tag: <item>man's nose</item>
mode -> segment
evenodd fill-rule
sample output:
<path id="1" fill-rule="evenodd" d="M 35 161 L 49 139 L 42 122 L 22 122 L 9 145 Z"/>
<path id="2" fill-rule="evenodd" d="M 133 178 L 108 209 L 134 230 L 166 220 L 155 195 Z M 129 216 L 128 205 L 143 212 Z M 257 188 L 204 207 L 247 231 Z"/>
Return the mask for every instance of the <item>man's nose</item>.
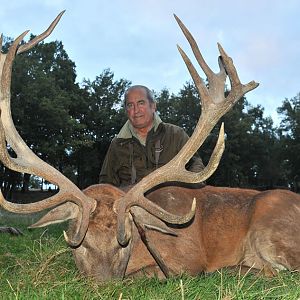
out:
<path id="1" fill-rule="evenodd" d="M 139 110 L 139 105 L 138 104 L 134 104 L 134 113 L 135 113 L 139 112 L 140 108 Z"/>

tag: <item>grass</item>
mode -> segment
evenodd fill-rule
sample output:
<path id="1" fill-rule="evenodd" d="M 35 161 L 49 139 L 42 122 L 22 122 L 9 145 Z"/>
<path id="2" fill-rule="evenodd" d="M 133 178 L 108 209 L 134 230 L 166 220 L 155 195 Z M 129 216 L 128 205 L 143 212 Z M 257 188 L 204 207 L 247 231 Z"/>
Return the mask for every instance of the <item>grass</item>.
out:
<path id="1" fill-rule="evenodd" d="M 29 222 L 33 222 L 37 217 L 29 218 L 6 214 L 2 219 L 2 224 L 18 226 L 23 232 L 24 236 L 13 236 L 6 234 L 0 234 L 0 299 L 105 299 L 168 299 L 172 300 L 183 299 L 218 299 L 222 300 L 243 299 L 277 299 L 292 300 L 300 299 L 300 273 L 281 272 L 276 278 L 265 278 L 251 274 L 242 275 L 238 272 L 233 274 L 228 271 L 224 270 L 210 274 L 200 275 L 196 277 L 192 277 L 185 275 L 160 282 L 157 278 L 126 279 L 122 281 L 114 281 L 103 283 L 97 283 L 80 275 L 73 261 L 71 250 L 67 247 L 62 235 L 63 225 L 57 225 L 44 229 L 27 230 L 26 226 Z"/>

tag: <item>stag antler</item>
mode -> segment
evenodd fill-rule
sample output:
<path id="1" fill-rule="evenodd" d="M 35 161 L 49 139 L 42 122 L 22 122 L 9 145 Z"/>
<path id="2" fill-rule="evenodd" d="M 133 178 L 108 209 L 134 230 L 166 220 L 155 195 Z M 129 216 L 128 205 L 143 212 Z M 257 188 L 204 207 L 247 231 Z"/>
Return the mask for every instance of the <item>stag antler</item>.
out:
<path id="1" fill-rule="evenodd" d="M 209 162 L 205 169 L 197 173 L 187 171 L 185 167 L 187 163 L 203 143 L 213 128 L 221 117 L 244 95 L 258 86 L 258 83 L 252 81 L 244 85 L 240 81 L 232 60 L 225 52 L 219 43 L 218 46 L 221 55 L 218 60 L 220 69 L 219 73 L 214 73 L 206 63 L 192 35 L 178 17 L 174 15 L 176 20 L 190 45 L 197 61 L 207 77 L 208 81 L 208 88 L 183 50 L 178 45 L 178 49 L 190 73 L 199 93 L 201 102 L 202 112 L 194 132 L 191 137 L 178 154 L 168 163 L 145 177 L 126 194 L 120 203 L 120 207 L 118 217 L 118 241 L 123 245 L 127 244 L 131 234 L 128 220 L 131 206 L 140 206 L 155 216 L 164 221 L 170 223 L 180 222 L 182 220 L 178 216 L 174 216 L 162 211 L 162 209 L 145 198 L 144 193 L 163 182 L 177 181 L 187 183 L 195 183 L 203 181 L 210 177 L 216 169 L 218 165 L 224 149 L 224 130 L 222 125 L 220 131 L 219 138 Z M 228 74 L 232 89 L 225 98 L 225 82 Z"/>
<path id="2" fill-rule="evenodd" d="M 88 197 L 74 184 L 67 178 L 54 168 L 46 163 L 33 153 L 18 133 L 14 125 L 11 114 L 10 101 L 11 75 L 13 62 L 16 54 L 23 52 L 31 48 L 51 34 L 64 12 L 63 10 L 55 19 L 46 31 L 39 35 L 29 42 L 18 47 L 23 38 L 28 32 L 27 30 L 14 41 L 7 54 L 0 53 L 0 114 L 0 159 L 6 167 L 16 171 L 32 174 L 42 177 L 59 187 L 59 192 L 53 196 L 37 203 L 25 204 L 14 204 L 6 201 L 0 190 L 0 204 L 7 210 L 18 213 L 31 213 L 53 207 L 65 202 L 70 201 L 78 205 L 81 213 L 80 217 L 77 221 L 75 231 L 72 237 L 65 236 L 68 243 L 72 246 L 78 246 L 83 239 L 88 227 L 90 213 L 96 208 L 96 201 Z M 6 140 L 18 157 L 13 158 L 9 155 L 6 144 Z"/>

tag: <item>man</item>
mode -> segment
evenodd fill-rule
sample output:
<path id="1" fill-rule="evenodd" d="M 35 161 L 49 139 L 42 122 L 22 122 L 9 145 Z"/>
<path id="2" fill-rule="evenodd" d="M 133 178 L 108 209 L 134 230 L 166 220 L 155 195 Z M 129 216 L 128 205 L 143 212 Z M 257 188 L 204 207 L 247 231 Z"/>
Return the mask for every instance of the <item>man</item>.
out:
<path id="1" fill-rule="evenodd" d="M 125 93 L 125 98 L 124 102 L 128 120 L 122 128 L 119 133 L 112 141 L 105 158 L 100 175 L 100 183 L 109 183 L 118 186 L 126 186 L 134 184 L 153 171 L 157 168 L 169 162 L 180 150 L 187 141 L 189 137 L 182 128 L 172 124 L 162 122 L 156 111 L 156 105 L 152 93 L 147 87 L 140 85 L 136 85 L 129 88 Z M 198 172 L 204 168 L 202 161 L 199 156 L 194 156 L 187 165 L 187 170 Z"/>

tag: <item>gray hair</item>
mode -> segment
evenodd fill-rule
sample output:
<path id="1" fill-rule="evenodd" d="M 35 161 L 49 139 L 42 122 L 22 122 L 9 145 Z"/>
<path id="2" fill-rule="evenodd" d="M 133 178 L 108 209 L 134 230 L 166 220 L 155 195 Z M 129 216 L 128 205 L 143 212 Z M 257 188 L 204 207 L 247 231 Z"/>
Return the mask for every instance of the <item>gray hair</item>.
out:
<path id="1" fill-rule="evenodd" d="M 124 105 L 126 105 L 126 100 L 127 102 L 129 92 L 136 89 L 142 89 L 146 92 L 146 96 L 150 103 L 155 103 L 155 100 L 152 92 L 148 87 L 141 85 L 135 85 L 130 87 L 125 91 L 124 98 Z"/>

